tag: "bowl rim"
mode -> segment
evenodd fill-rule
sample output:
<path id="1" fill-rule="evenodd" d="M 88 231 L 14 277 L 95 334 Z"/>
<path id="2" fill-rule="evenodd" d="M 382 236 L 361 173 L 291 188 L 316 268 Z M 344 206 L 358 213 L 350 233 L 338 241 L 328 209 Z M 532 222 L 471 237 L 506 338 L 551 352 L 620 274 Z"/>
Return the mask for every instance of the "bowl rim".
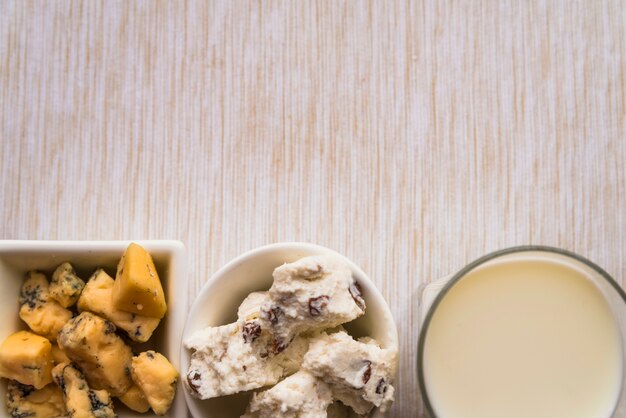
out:
<path id="1" fill-rule="evenodd" d="M 605 279 L 610 286 L 615 290 L 626 305 L 626 294 L 613 277 L 597 264 L 590 260 L 582 256 L 571 251 L 555 247 L 540 245 L 522 245 L 518 246 L 509 247 L 491 252 L 478 258 L 466 265 L 453 275 L 445 285 L 441 289 L 431 304 L 425 316 L 420 328 L 418 335 L 417 360 L 416 364 L 418 379 L 418 383 L 420 394 L 428 415 L 433 418 L 438 418 L 436 414 L 426 391 L 425 378 L 423 370 L 425 340 L 428 329 L 433 316 L 439 305 L 445 296 L 455 284 L 459 282 L 467 273 L 488 262 L 503 256 L 517 253 L 540 252 L 551 253 L 570 258 L 583 264 L 589 267 Z"/>
<path id="2" fill-rule="evenodd" d="M 233 269 L 251 258 L 267 253 L 283 250 L 298 250 L 332 254 L 339 257 L 348 264 L 352 271 L 359 279 L 359 283 L 367 289 L 368 296 L 377 299 L 378 304 L 384 312 L 385 321 L 390 325 L 388 348 L 399 352 L 399 342 L 397 326 L 389 307 L 385 299 L 368 275 L 355 263 L 337 251 L 321 245 L 306 242 L 292 241 L 278 242 L 260 246 L 249 250 L 232 259 L 214 272 L 201 288 L 190 308 L 183 328 L 179 354 L 181 371 L 187 369 L 188 365 L 184 363 L 189 356 L 183 342 L 190 331 L 190 323 L 206 296 L 217 282 L 224 279 Z M 195 400 L 183 386 L 184 395 L 191 416 L 196 416 L 192 407 Z M 396 361 L 394 372 L 394 379 L 397 379 L 398 361 Z M 181 380 L 185 377 L 181 374 Z"/>

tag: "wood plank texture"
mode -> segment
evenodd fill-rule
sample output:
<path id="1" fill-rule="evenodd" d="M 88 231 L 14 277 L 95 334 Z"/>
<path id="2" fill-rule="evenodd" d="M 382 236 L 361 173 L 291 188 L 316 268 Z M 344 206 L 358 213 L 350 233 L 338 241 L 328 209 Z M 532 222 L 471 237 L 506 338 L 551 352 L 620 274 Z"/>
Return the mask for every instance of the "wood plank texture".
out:
<path id="1" fill-rule="evenodd" d="M 416 417 L 416 342 L 417 292 L 419 285 L 454 271 L 484 253 L 507 246 L 531 243 L 559 246 L 592 258 L 624 284 L 626 239 L 626 7 L 621 1 L 223 1 L 45 1 L 0 1 L 0 239 L 180 239 L 188 246 L 191 300 L 211 273 L 237 254 L 262 244 L 288 240 L 309 241 L 332 247 L 355 261 L 371 276 L 389 302 L 401 332 L 401 364 L 396 403 L 389 417 Z"/>

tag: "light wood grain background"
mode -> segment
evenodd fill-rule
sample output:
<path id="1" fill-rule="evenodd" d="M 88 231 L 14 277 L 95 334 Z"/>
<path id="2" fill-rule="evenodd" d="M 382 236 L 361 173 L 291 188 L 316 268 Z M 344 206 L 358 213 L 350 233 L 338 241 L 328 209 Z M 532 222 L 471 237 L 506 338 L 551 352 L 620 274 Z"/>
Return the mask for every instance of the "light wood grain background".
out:
<path id="1" fill-rule="evenodd" d="M 214 1 L 210 2 L 118 1 L 0 1 L 0 239 L 178 239 L 187 244 L 191 301 L 210 274 L 236 255 L 259 245 L 284 240 L 310 241 L 334 248 L 357 262 L 373 279 L 388 300 L 399 327 L 402 351 L 396 403 L 389 417 L 418 416 L 415 367 L 418 286 L 449 273 L 486 252 L 517 244 L 548 244 L 572 250 L 594 259 L 624 284 L 626 231 L 626 5 L 623 1 Z"/>

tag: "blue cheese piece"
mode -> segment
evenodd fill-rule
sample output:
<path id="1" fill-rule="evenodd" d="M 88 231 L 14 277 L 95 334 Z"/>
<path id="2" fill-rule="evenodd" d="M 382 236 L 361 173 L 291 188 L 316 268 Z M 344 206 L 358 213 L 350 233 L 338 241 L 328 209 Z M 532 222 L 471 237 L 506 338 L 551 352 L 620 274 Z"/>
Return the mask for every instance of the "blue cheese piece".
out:
<path id="1" fill-rule="evenodd" d="M 40 389 L 36 389 L 32 386 L 22 384 L 16 381 L 10 380 L 7 385 L 6 399 L 7 411 L 11 417 L 37 417 L 54 418 L 67 417 L 67 412 L 64 402 L 61 390 L 54 384 L 47 385 Z"/>
<path id="2" fill-rule="evenodd" d="M 29 326 L 32 331 L 47 338 L 52 341 L 56 340 L 58 332 L 63 326 L 72 316 L 72 312 L 66 309 L 55 300 L 50 297 L 49 284 L 44 274 L 34 271 L 30 271 L 27 275 L 22 287 L 19 299 L 20 306 L 19 315 L 22 320 Z"/>
<path id="3" fill-rule="evenodd" d="M 104 389 L 114 396 L 119 396 L 123 394 L 131 387 L 132 383 L 130 374 L 132 357 L 132 351 L 115 332 L 116 328 L 114 324 L 89 312 L 84 312 L 66 323 L 59 333 L 58 343 L 69 359 L 78 365 L 85 375 L 89 385 L 95 389 Z"/>
<path id="4" fill-rule="evenodd" d="M 56 344 L 52 344 L 52 350 L 51 348 L 52 357 L 54 365 L 62 363 L 69 363 L 70 361 L 66 354 L 63 351 L 59 346 L 57 342 Z"/>
<path id="5" fill-rule="evenodd" d="M 240 418 L 273 418 L 277 417 L 288 418 L 326 418 L 328 406 L 333 402 L 331 390 L 328 385 L 306 371 L 299 371 L 280 382 L 268 390 L 253 394 L 251 401 L 245 414 Z"/>
<path id="6" fill-rule="evenodd" d="M 118 396 L 119 400 L 130 409 L 137 412 L 144 413 L 150 409 L 150 405 L 141 389 L 137 385 L 133 385 L 122 395 Z"/>
<path id="7" fill-rule="evenodd" d="M 329 335 L 322 334 L 310 341 L 309 350 L 304 357 L 302 369 L 314 375 L 329 385 L 333 393 L 333 398 L 349 406 L 358 414 L 368 414 L 373 408 L 377 407 L 384 413 L 393 401 L 394 395 L 394 388 L 391 383 L 392 372 L 395 367 L 397 355 L 397 351 L 380 348 L 374 340 L 367 338 L 360 341 L 355 340 L 345 332 L 338 332 Z"/>
<path id="8" fill-rule="evenodd" d="M 79 312 L 85 311 L 89 311 L 101 316 L 111 321 L 120 329 L 124 330 L 133 341 L 142 342 L 146 342 L 160 323 L 160 318 L 147 317 L 123 311 L 115 308 L 112 302 L 112 295 L 114 284 L 114 279 L 109 276 L 104 270 L 99 269 L 91 276 L 81 294 L 77 305 Z"/>
<path id="9" fill-rule="evenodd" d="M 43 337 L 27 331 L 18 331 L 5 339 L 0 346 L 0 377 L 16 380 L 26 385 L 31 385 L 38 389 L 43 387 L 51 382 L 51 377 L 50 373 L 53 365 L 53 360 L 51 352 L 51 345 L 50 341 Z"/>
<path id="10" fill-rule="evenodd" d="M 109 393 L 105 390 L 94 390 L 90 388 L 81 371 L 71 364 L 61 363 L 52 370 L 53 379 L 62 392 L 66 408 L 69 414 L 70 418 L 116 418 L 111 397 Z"/>
<path id="11" fill-rule="evenodd" d="M 50 296 L 58 302 L 62 306 L 66 308 L 74 305 L 77 301 L 85 285 L 84 281 L 78 277 L 72 265 L 68 262 L 64 262 L 55 269 L 50 285 Z"/>
<path id="12" fill-rule="evenodd" d="M 179 376 L 177 371 L 168 360 L 168 359 L 161 354 L 154 351 L 150 350 L 133 357 L 132 364 L 132 378 L 136 385 L 140 388 L 153 411 L 158 415 L 164 415 L 170 407 L 176 392 L 176 386 Z"/>

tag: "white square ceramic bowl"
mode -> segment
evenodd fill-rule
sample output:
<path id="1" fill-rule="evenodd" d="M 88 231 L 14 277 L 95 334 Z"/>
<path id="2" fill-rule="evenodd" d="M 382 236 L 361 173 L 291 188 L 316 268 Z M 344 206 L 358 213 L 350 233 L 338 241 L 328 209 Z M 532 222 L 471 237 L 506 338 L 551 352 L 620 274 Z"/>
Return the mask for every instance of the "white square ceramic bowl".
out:
<path id="1" fill-rule="evenodd" d="M 354 276 L 361 286 L 367 307 L 365 315 L 343 326 L 355 337 L 368 336 L 375 338 L 383 348 L 398 350 L 398 332 L 394 321 L 386 302 L 369 277 L 352 261 L 330 249 L 309 243 L 288 242 L 269 245 L 252 250 L 236 258 L 215 273 L 200 292 L 192 306 L 184 330 L 183 339 L 208 326 L 218 326 L 236 321 L 237 307 L 250 292 L 269 289 L 272 283 L 272 273 L 275 268 L 287 262 L 292 262 L 307 256 L 325 254 L 332 254 L 344 260 L 351 268 Z M 250 395 L 246 393 L 216 398 L 202 401 L 195 398 L 185 391 L 189 410 L 194 418 L 237 418 L 246 408 Z M 181 352 L 181 379 L 186 378 L 190 360 L 190 351 L 183 348 Z M 379 411 L 374 411 L 371 418 L 382 418 L 383 414 Z"/>
<path id="2" fill-rule="evenodd" d="M 79 276 L 86 280 L 96 268 L 102 267 L 114 278 L 117 264 L 130 241 L 0 241 L 0 319 L 0 341 L 19 329 L 27 329 L 26 325 L 18 316 L 18 298 L 24 275 L 28 270 L 41 270 L 50 276 L 53 270 L 64 261 L 70 262 L 75 268 Z M 187 310 L 187 284 L 185 247 L 180 241 L 135 241 L 149 251 L 153 258 L 162 283 L 169 310 L 149 342 L 137 347 L 134 351 L 145 349 L 149 347 L 165 355 L 179 371 L 180 343 Z M 182 386 L 179 380 L 176 397 L 166 417 L 186 417 L 187 411 Z M 116 412 L 120 418 L 157 417 L 152 413 L 139 414 L 129 410 L 116 401 Z M 6 380 L 0 386 L 0 417 L 8 417 L 4 404 Z"/>

